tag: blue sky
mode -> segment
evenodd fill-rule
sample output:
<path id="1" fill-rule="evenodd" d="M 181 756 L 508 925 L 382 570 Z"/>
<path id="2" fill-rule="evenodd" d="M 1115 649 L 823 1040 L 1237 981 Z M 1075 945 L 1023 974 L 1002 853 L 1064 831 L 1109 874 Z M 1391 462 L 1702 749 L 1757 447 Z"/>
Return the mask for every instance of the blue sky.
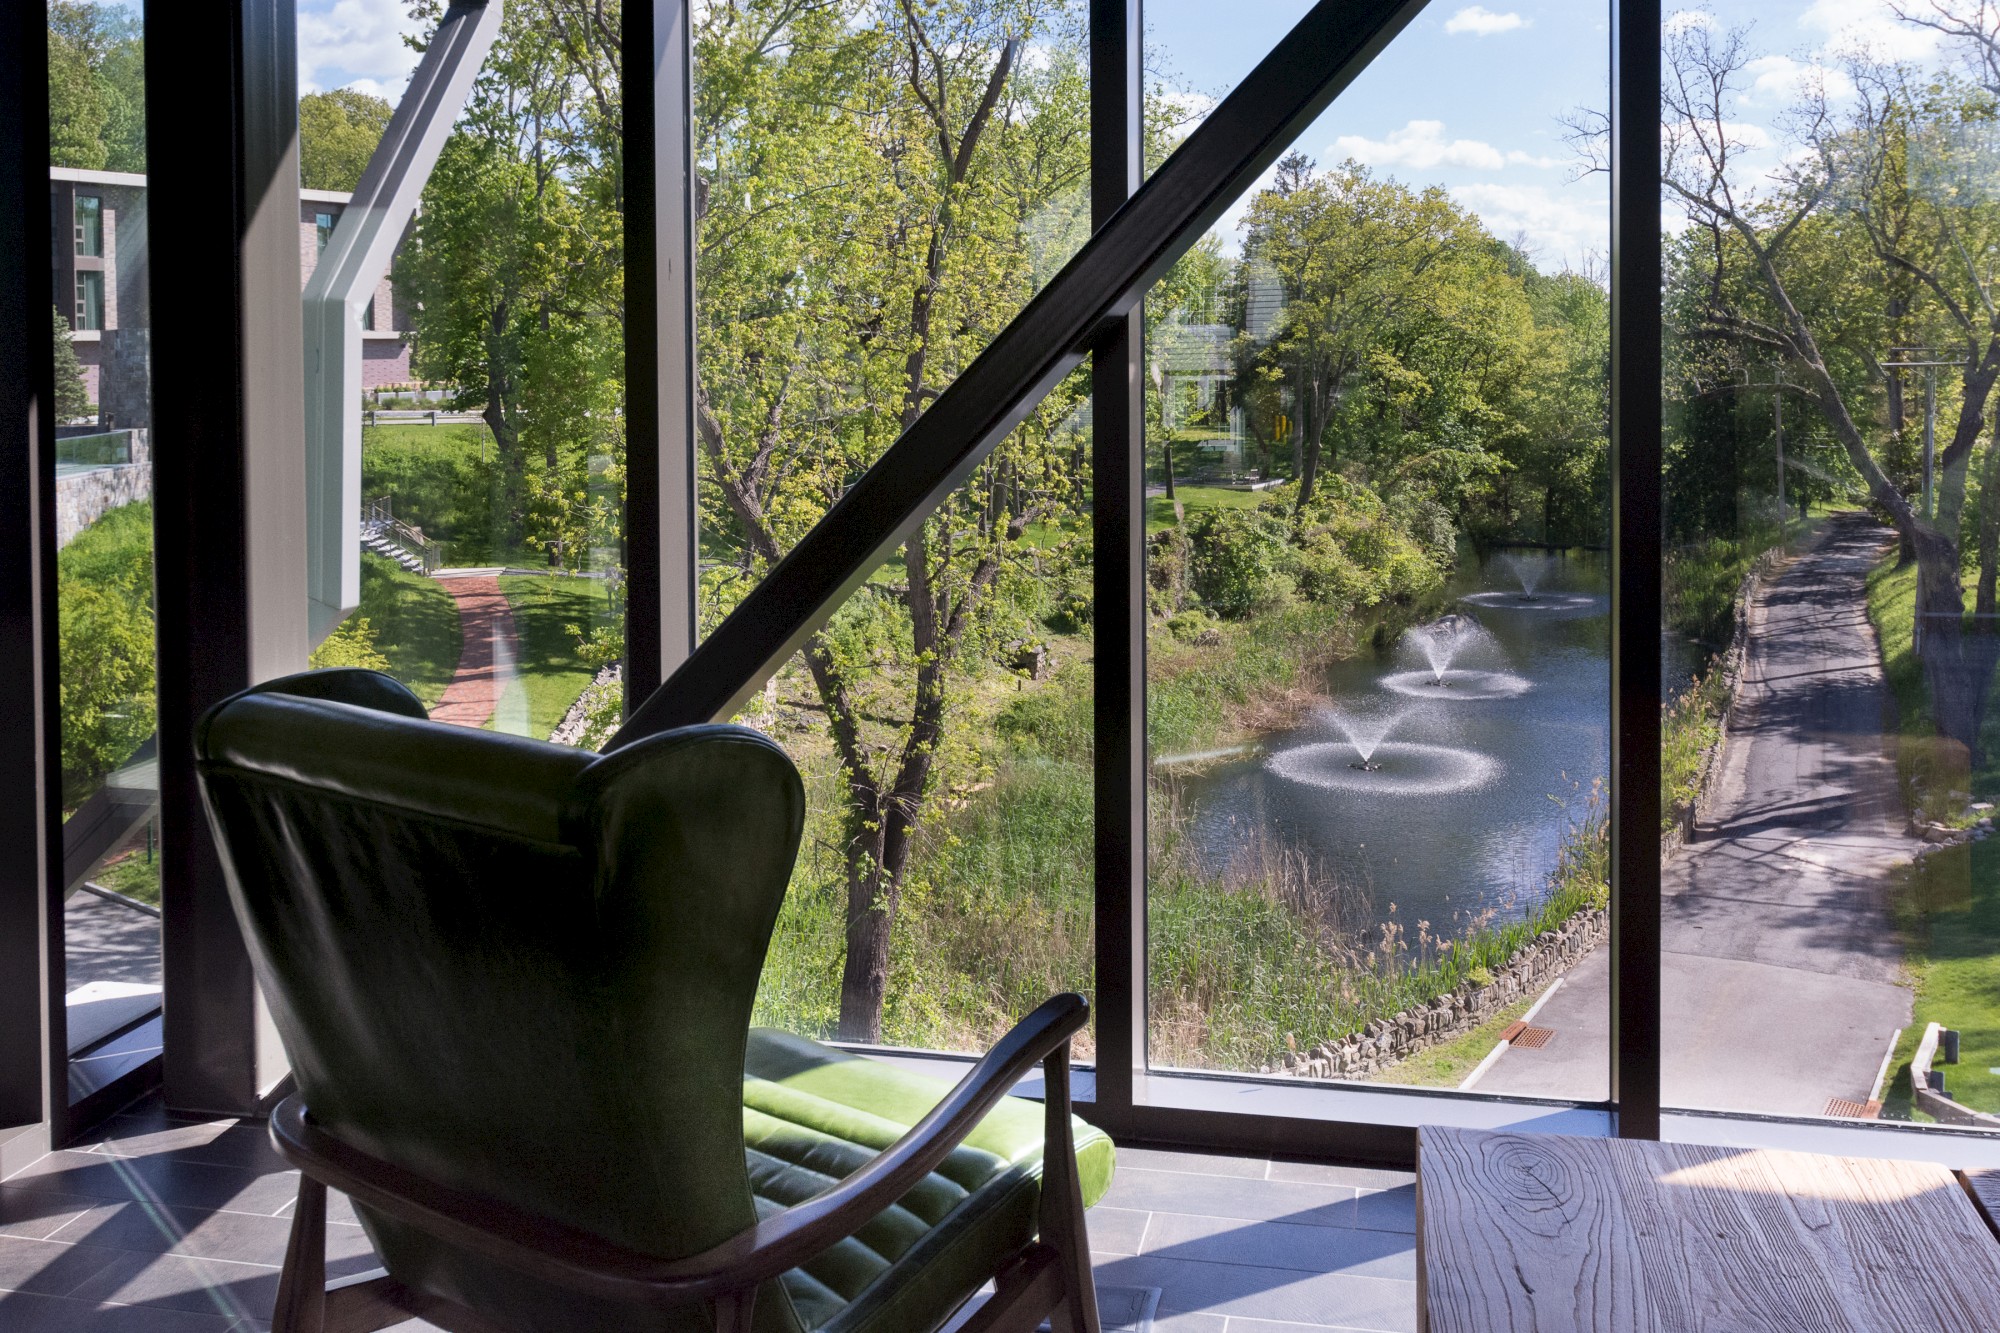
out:
<path id="1" fill-rule="evenodd" d="M 1603 106 L 1607 100 L 1609 6 L 1602 0 L 1473 4 L 1435 0 L 1300 139 L 1297 146 L 1325 166 L 1352 157 L 1410 184 L 1441 184 L 1501 237 L 1523 240 L 1542 268 L 1579 267 L 1608 248 L 1607 184 L 1602 176 L 1575 179 L 1574 159 L 1557 118 L 1578 105 Z M 1752 26 L 1752 43 L 1761 54 L 1737 102 L 1745 139 L 1769 144 L 1750 165 L 1761 170 L 1776 165 L 1785 149 L 1777 123 L 1802 79 L 1823 68 L 1837 93 L 1839 53 L 1858 44 L 1895 58 L 1928 61 L 1940 57 L 1931 35 L 1896 19 L 1886 0 L 1719 0 L 1699 11 L 1666 6 L 1676 21 Z M 1200 100 L 1231 88 L 1308 4 L 1305 0 L 1233 0 L 1223 21 L 1213 0 L 1146 0 L 1150 65 L 1167 71 Z"/>
<path id="2" fill-rule="evenodd" d="M 1523 241 L 1542 268 L 1581 267 L 1607 248 L 1608 226 L 1604 178 L 1573 179 L 1573 157 L 1556 118 L 1574 107 L 1604 104 L 1609 41 L 1607 0 L 1491 0 L 1483 5 L 1436 0 L 1299 141 L 1299 148 L 1327 166 L 1351 156 L 1410 184 L 1441 184 L 1500 236 Z M 1929 34 L 1896 20 L 1887 0 L 1718 0 L 1703 10 L 1679 10 L 1676 22 L 1754 23 L 1753 41 L 1762 54 L 1738 102 L 1745 138 L 1769 143 L 1759 167 L 1775 166 L 1785 149 L 1775 125 L 1801 78 L 1826 68 L 1838 91 L 1838 53 L 1858 43 L 1897 58 L 1928 61 L 1940 56 Z M 1194 109 L 1231 88 L 1309 5 L 1306 0 L 1145 0 L 1150 66 L 1169 72 Z M 411 25 L 401 0 L 300 0 L 300 78 L 303 91 L 352 86 L 395 100 L 416 58 L 400 41 Z"/>

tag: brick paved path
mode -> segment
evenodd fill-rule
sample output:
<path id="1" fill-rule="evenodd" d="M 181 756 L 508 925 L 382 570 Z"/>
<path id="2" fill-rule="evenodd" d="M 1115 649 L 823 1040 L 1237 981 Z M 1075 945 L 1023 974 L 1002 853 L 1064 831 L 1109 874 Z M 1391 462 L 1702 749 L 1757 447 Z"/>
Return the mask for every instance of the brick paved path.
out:
<path id="1" fill-rule="evenodd" d="M 493 574 L 443 578 L 438 581 L 457 601 L 462 633 L 461 655 L 455 676 L 431 714 L 432 720 L 480 728 L 493 716 L 503 691 L 512 679 L 517 640 L 511 609 Z"/>

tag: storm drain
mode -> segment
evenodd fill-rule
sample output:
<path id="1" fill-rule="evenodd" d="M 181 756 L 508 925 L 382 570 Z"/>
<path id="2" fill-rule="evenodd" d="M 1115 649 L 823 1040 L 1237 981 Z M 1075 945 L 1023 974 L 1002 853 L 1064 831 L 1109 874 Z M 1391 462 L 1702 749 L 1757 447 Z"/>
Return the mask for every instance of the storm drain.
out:
<path id="1" fill-rule="evenodd" d="M 1523 1024 L 1519 1024 L 1509 1039 L 1509 1044 L 1516 1048 L 1537 1049 L 1545 1047 L 1556 1034 L 1554 1029 Z"/>
<path id="2" fill-rule="evenodd" d="M 1835 1097 L 1829 1099 L 1823 1112 L 1826 1117 L 1857 1119 L 1878 1119 L 1882 1104 L 1878 1101 L 1859 1102 L 1849 1099 Z"/>

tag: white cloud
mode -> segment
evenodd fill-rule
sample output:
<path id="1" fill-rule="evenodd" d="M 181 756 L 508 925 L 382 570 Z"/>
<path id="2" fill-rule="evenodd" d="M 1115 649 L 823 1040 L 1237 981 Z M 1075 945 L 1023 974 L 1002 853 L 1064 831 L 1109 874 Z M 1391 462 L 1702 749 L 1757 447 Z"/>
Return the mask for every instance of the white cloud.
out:
<path id="1" fill-rule="evenodd" d="M 1609 252 L 1609 216 L 1607 199 L 1577 186 L 1560 192 L 1543 185 L 1519 185 L 1484 182 L 1449 187 L 1449 192 L 1459 204 L 1478 216 L 1488 231 L 1502 238 L 1523 237 L 1545 272 L 1567 264 L 1580 267 L 1588 256 Z"/>
<path id="2" fill-rule="evenodd" d="M 398 99 L 419 56 L 402 42 L 403 33 L 416 30 L 400 0 L 333 0 L 301 7 L 298 17 L 299 80 L 301 93 L 351 85 L 392 101 Z"/>
<path id="3" fill-rule="evenodd" d="M 1445 32 L 1450 35 L 1469 33 L 1482 37 L 1494 35 L 1527 27 L 1530 21 L 1516 12 L 1497 13 L 1486 9 L 1480 5 L 1473 5 L 1455 12 L 1445 23 Z"/>
<path id="4" fill-rule="evenodd" d="M 1937 48 L 1941 37 L 1934 30 L 1900 20 L 1886 0 L 1813 0 L 1798 18 L 1799 26 L 1822 35 L 1828 49 L 1860 49 L 1893 60 L 1928 58 Z"/>
<path id="5" fill-rule="evenodd" d="M 1741 104 L 1783 108 L 1797 101 L 1803 96 L 1822 88 L 1830 99 L 1841 100 L 1854 92 L 1852 81 L 1844 71 L 1815 62 L 1802 61 L 1786 55 L 1768 55 L 1751 60 L 1743 70 L 1751 81 L 1749 89 L 1738 97 Z"/>
<path id="6" fill-rule="evenodd" d="M 1553 167 L 1559 159 L 1532 155 L 1518 150 L 1502 150 L 1482 141 L 1469 139 L 1445 140 L 1442 120 L 1413 120 L 1380 141 L 1357 135 L 1342 135 L 1332 144 L 1331 155 L 1337 159 L 1350 158 L 1371 165 L 1426 171 L 1442 166 L 1491 171 L 1510 166 Z"/>
<path id="7" fill-rule="evenodd" d="M 1696 28 L 1714 31 L 1719 29 L 1720 25 L 1713 15 L 1704 10 L 1694 9 L 1685 9 L 1675 11 L 1667 16 L 1662 24 L 1669 34 L 1677 34 Z"/>

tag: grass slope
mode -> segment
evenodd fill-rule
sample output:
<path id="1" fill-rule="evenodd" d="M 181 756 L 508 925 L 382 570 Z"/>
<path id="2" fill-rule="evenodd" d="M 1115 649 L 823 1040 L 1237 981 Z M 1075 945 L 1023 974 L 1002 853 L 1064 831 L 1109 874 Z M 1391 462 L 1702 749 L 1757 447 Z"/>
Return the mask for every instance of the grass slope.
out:
<path id="1" fill-rule="evenodd" d="M 527 696 L 529 735 L 546 739 L 592 679 L 595 672 L 579 660 L 577 642 L 567 628 L 573 625 L 588 635 L 594 626 L 617 623 L 606 603 L 604 581 L 554 575 L 505 575 L 497 580 L 512 609 L 519 650 L 516 665 Z"/>
<path id="2" fill-rule="evenodd" d="M 1904 938 L 1906 965 L 1915 995 L 1914 1019 L 1897 1046 L 1895 1081 L 1886 1098 L 1885 1118 L 1922 1118 L 1910 1104 L 1909 1062 L 1927 1024 L 1933 1021 L 1961 1032 L 1960 1064 L 1944 1067 L 1949 1094 L 1965 1105 L 1988 1113 L 2000 1113 L 2000 840 L 1945 849 L 1919 861 L 1899 887 L 1898 916 Z"/>
<path id="3" fill-rule="evenodd" d="M 437 581 L 410 572 L 378 555 L 363 553 L 359 615 L 367 619 L 378 649 L 390 662 L 390 672 L 414 692 L 427 709 L 435 707 L 456 671 L 461 651 L 462 637 L 455 600 Z"/>

